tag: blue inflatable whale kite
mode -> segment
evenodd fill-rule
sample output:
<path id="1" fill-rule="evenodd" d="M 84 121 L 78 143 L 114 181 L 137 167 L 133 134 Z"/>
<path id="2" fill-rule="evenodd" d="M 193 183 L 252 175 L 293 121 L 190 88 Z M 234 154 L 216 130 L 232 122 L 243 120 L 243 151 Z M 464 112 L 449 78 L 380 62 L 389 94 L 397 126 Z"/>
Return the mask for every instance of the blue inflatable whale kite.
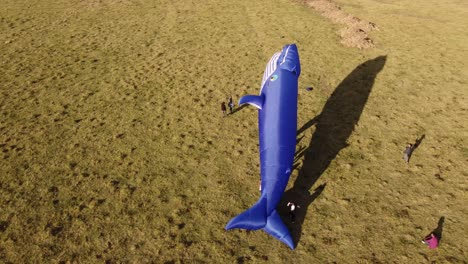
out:
<path id="1" fill-rule="evenodd" d="M 298 78 L 300 74 L 300 62 L 297 48 L 295 44 L 284 46 L 281 52 L 274 54 L 267 65 L 264 74 L 259 95 L 246 95 L 240 99 L 239 104 L 250 104 L 259 109 L 259 145 L 261 169 L 261 196 L 255 205 L 246 211 L 234 218 L 227 224 L 226 229 L 241 228 L 251 230 L 261 229 L 294 249 L 295 245 L 288 229 L 282 221 L 276 209 L 287 185 L 292 169 L 296 143 Z"/>

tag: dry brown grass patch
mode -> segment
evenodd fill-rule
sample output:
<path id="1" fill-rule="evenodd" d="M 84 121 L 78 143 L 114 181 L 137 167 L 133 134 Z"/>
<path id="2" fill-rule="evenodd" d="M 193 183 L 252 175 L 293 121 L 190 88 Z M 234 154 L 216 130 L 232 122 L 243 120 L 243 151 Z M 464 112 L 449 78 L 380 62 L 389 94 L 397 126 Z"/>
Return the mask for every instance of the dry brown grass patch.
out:
<path id="1" fill-rule="evenodd" d="M 306 0 L 305 4 L 318 12 L 323 16 L 330 20 L 334 23 L 343 25 L 344 27 L 340 29 L 338 33 L 341 38 L 341 44 L 348 47 L 355 47 L 361 49 L 365 49 L 374 47 L 374 41 L 370 38 L 368 33 L 373 30 L 379 30 L 375 23 L 364 21 L 342 10 L 341 7 L 332 1 L 328 0 Z"/>

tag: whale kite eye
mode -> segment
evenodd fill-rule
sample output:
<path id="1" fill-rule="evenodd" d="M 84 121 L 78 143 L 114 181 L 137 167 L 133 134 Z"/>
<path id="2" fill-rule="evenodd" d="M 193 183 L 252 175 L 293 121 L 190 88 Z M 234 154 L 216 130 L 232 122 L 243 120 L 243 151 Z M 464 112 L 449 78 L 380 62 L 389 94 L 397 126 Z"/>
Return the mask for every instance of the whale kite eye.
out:
<path id="1" fill-rule="evenodd" d="M 270 81 L 275 81 L 278 77 L 279 76 L 275 74 L 270 77 Z"/>

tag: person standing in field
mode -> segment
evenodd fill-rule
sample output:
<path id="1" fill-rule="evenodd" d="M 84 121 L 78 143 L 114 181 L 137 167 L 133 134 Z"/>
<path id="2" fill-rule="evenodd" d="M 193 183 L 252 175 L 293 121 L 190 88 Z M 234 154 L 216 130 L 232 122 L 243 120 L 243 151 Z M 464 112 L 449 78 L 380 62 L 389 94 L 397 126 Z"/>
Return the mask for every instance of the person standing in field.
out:
<path id="1" fill-rule="evenodd" d="M 222 102 L 221 105 L 221 109 L 223 113 L 223 116 L 226 116 L 226 106 L 225 102 Z"/>
<path id="2" fill-rule="evenodd" d="M 408 163 L 409 163 L 410 158 L 414 149 L 413 144 L 408 143 L 404 152 L 403 151 L 404 155 L 403 158 L 407 164 Z"/>
<path id="3" fill-rule="evenodd" d="M 430 249 L 434 249 L 438 247 L 438 243 L 439 239 L 438 240 L 437 236 L 432 232 L 422 240 L 422 243 L 427 244 Z"/>
<path id="4" fill-rule="evenodd" d="M 299 206 L 292 202 L 288 202 L 287 207 L 289 207 L 290 210 L 289 213 L 291 220 L 292 223 L 295 223 L 295 217 L 296 219 L 295 211 L 297 208 L 301 208 Z"/>
<path id="5" fill-rule="evenodd" d="M 233 102 L 232 97 L 229 97 L 228 102 L 228 106 L 230 110 L 230 113 L 232 113 L 234 108 L 234 106 Z"/>

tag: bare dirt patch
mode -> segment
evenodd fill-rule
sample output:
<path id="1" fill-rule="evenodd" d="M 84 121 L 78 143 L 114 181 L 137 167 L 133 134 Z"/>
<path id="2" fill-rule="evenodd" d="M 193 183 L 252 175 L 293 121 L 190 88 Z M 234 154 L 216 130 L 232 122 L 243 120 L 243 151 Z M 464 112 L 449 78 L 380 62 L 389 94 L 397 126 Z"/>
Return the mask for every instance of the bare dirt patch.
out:
<path id="1" fill-rule="evenodd" d="M 110 6 L 115 5 L 131 5 L 132 3 L 131 1 L 127 0 L 81 0 L 79 3 L 82 7 L 87 8 L 92 10 Z"/>
<path id="2" fill-rule="evenodd" d="M 378 27 L 374 23 L 362 20 L 342 10 L 341 7 L 332 1 L 328 0 L 305 0 L 304 3 L 318 12 L 323 16 L 329 19 L 334 23 L 343 25 L 344 27 L 340 29 L 338 33 L 341 38 L 341 42 L 344 46 L 351 47 L 355 47 L 361 49 L 365 49 L 374 47 L 374 41 L 370 38 L 368 33 L 373 30 L 378 30 Z"/>

